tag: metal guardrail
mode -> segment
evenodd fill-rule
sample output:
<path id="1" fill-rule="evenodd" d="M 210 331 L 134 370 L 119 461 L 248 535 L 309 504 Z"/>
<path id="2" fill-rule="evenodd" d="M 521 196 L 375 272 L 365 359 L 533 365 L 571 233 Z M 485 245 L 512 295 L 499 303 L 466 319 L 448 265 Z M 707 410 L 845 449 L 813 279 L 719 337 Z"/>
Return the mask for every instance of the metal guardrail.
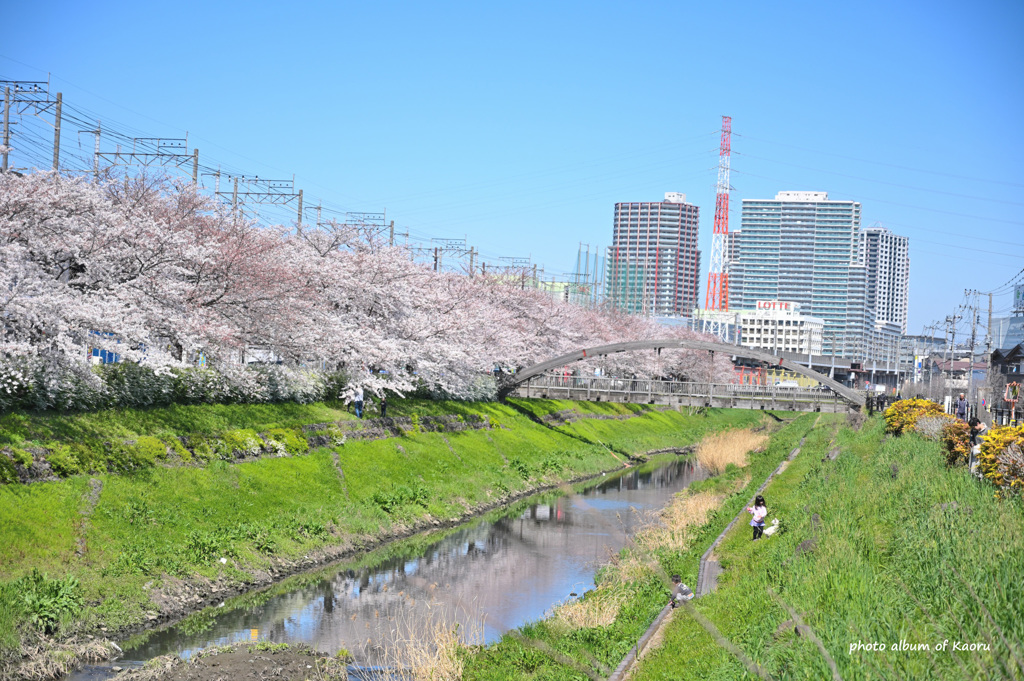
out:
<path id="1" fill-rule="evenodd" d="M 1017 425 L 1021 424 L 1023 410 L 1019 407 L 1012 411 L 1009 407 L 990 407 L 989 411 L 992 416 L 993 426 L 1002 426 Z"/>
<path id="2" fill-rule="evenodd" d="M 710 383 L 621 378 L 568 376 L 556 374 L 543 374 L 531 378 L 519 387 L 530 392 L 537 390 L 560 390 L 584 392 L 591 394 L 613 394 L 646 395 L 651 398 L 666 396 L 700 398 L 759 399 L 821 403 L 826 402 L 838 402 L 844 399 L 827 387 L 813 388 Z"/>

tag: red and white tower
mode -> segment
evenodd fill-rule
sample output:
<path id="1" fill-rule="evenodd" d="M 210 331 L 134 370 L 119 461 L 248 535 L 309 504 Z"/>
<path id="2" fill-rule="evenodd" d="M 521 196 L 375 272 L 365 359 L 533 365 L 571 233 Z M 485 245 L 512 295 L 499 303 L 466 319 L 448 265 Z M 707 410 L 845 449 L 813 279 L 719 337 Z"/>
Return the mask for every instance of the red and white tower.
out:
<path id="1" fill-rule="evenodd" d="M 728 233 L 731 147 L 731 116 L 722 116 L 719 169 L 716 190 L 716 201 L 713 238 L 705 305 L 705 310 L 711 313 L 704 316 L 704 332 L 726 339 L 728 331 L 727 315 L 721 314 L 728 311 L 728 274 L 725 270 L 725 248 Z"/>

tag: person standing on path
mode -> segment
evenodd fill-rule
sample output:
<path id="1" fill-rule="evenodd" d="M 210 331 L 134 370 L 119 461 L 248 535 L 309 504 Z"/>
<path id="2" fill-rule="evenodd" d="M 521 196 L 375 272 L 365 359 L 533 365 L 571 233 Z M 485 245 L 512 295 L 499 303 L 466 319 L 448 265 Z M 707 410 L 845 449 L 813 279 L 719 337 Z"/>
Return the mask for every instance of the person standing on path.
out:
<path id="1" fill-rule="evenodd" d="M 746 510 L 753 515 L 750 525 L 753 529 L 753 536 L 752 540 L 759 540 L 763 534 L 764 528 L 764 521 L 767 515 L 767 511 L 765 501 L 763 495 L 757 495 L 754 502 L 753 506 L 748 506 Z"/>
<path id="2" fill-rule="evenodd" d="M 387 397 L 386 392 L 382 392 L 380 400 L 380 412 L 381 418 L 386 418 L 387 408 Z"/>
<path id="3" fill-rule="evenodd" d="M 965 396 L 965 393 L 961 392 L 954 404 L 954 411 L 956 418 L 962 421 L 966 421 L 969 410 L 969 403 Z"/>
<path id="4" fill-rule="evenodd" d="M 360 419 L 362 418 L 364 399 L 364 395 L 363 388 L 360 386 L 355 388 L 353 402 L 356 416 Z"/>

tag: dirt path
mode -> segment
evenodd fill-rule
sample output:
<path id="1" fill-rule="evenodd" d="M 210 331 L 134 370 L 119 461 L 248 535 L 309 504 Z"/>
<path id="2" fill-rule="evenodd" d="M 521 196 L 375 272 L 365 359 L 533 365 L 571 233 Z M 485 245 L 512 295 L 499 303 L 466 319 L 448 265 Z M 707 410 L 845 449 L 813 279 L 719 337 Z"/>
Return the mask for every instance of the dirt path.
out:
<path id="1" fill-rule="evenodd" d="M 343 470 L 341 466 L 339 453 L 336 448 L 331 450 L 332 457 L 334 466 L 340 479 L 346 500 L 350 500 L 346 482 Z"/>
<path id="2" fill-rule="evenodd" d="M 309 649 L 261 642 L 239 646 L 215 648 L 203 652 L 186 662 L 177 657 L 169 656 L 153 659 L 145 668 L 124 670 L 115 677 L 115 681 L 221 681 L 273 679 L 277 681 L 304 681 L 310 679 L 321 681 L 342 681 L 348 678 L 344 662 Z"/>
<path id="3" fill-rule="evenodd" d="M 76 545 L 76 556 L 80 557 L 84 556 L 87 550 L 87 535 L 90 528 L 90 519 L 98 503 L 103 487 L 102 481 L 97 478 L 91 478 L 89 481 L 89 491 L 84 499 L 84 505 L 80 512 L 81 518 L 78 525 Z"/>

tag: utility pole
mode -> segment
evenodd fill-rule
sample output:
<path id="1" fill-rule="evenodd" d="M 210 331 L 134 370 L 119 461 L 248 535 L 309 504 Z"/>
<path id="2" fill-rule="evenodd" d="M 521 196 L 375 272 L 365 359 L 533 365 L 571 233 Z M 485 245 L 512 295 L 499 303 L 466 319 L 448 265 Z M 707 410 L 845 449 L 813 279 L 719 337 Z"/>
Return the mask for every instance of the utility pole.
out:
<path id="1" fill-rule="evenodd" d="M 198 170 L 199 156 L 199 152 L 198 148 L 194 148 L 193 157 L 193 171 L 192 169 L 193 184 L 198 184 L 198 179 L 199 175 Z M 98 151 L 98 138 L 97 140 L 97 153 Z"/>
<path id="2" fill-rule="evenodd" d="M 236 176 L 234 179 L 234 186 L 232 198 L 232 211 L 233 215 L 237 220 L 237 204 L 238 188 L 239 178 Z"/>
<path id="3" fill-rule="evenodd" d="M 99 178 L 99 153 L 100 147 L 101 125 L 101 121 L 97 121 L 97 127 L 95 132 L 94 149 L 94 179 L 98 184 Z"/>
<path id="4" fill-rule="evenodd" d="M 472 279 L 474 276 L 474 267 L 475 251 L 475 247 L 471 247 L 469 254 L 469 275 Z"/>
<path id="5" fill-rule="evenodd" d="M 968 399 L 974 403 L 973 384 L 973 374 L 974 356 L 976 336 L 976 328 L 978 317 L 976 291 L 968 291 L 967 293 L 972 296 L 972 305 L 969 309 L 971 314 L 971 334 L 970 355 L 968 365 L 968 391 L 967 393 Z"/>
<path id="6" fill-rule="evenodd" d="M 986 354 L 990 357 L 994 338 L 992 332 L 992 323 L 993 305 L 992 298 L 993 294 L 990 292 L 988 295 L 988 320 L 986 328 L 986 334 L 985 338 L 986 348 Z"/>
<path id="7" fill-rule="evenodd" d="M 394 238 L 395 234 L 394 229 L 394 220 L 391 219 L 389 229 L 389 246 L 394 247 Z"/>
<path id="8" fill-rule="evenodd" d="M 993 383 L 991 358 L 992 354 L 992 347 L 994 340 L 992 332 L 992 316 L 993 312 L 992 293 L 988 293 L 988 320 L 985 339 L 986 345 L 986 395 L 991 406 L 993 394 L 991 394 Z"/>
<path id="9" fill-rule="evenodd" d="M 956 324 L 963 316 L 954 314 L 945 317 L 946 329 L 946 338 L 948 342 L 947 348 L 949 352 L 949 358 L 948 373 L 951 378 L 952 374 L 952 367 L 955 360 L 955 346 Z M 944 362 L 946 360 L 944 351 Z"/>
<path id="10" fill-rule="evenodd" d="M 298 192 L 298 200 L 297 219 L 297 223 L 301 228 L 303 213 L 303 191 L 301 188 Z"/>
<path id="11" fill-rule="evenodd" d="M 62 112 L 62 93 L 58 92 L 56 96 L 55 130 L 54 137 L 53 170 L 58 172 L 59 166 L 60 139 Z"/>
<path id="12" fill-rule="evenodd" d="M 434 247 L 433 264 L 433 269 L 435 272 L 439 271 L 440 261 L 439 263 L 440 257 L 439 247 Z"/>
<path id="13" fill-rule="evenodd" d="M 11 104 L 10 87 L 5 87 L 3 125 L 3 140 L 2 167 L 2 172 L 6 172 L 8 168 L 8 158 L 9 154 L 8 150 L 10 138 L 10 132 L 9 113 Z"/>

